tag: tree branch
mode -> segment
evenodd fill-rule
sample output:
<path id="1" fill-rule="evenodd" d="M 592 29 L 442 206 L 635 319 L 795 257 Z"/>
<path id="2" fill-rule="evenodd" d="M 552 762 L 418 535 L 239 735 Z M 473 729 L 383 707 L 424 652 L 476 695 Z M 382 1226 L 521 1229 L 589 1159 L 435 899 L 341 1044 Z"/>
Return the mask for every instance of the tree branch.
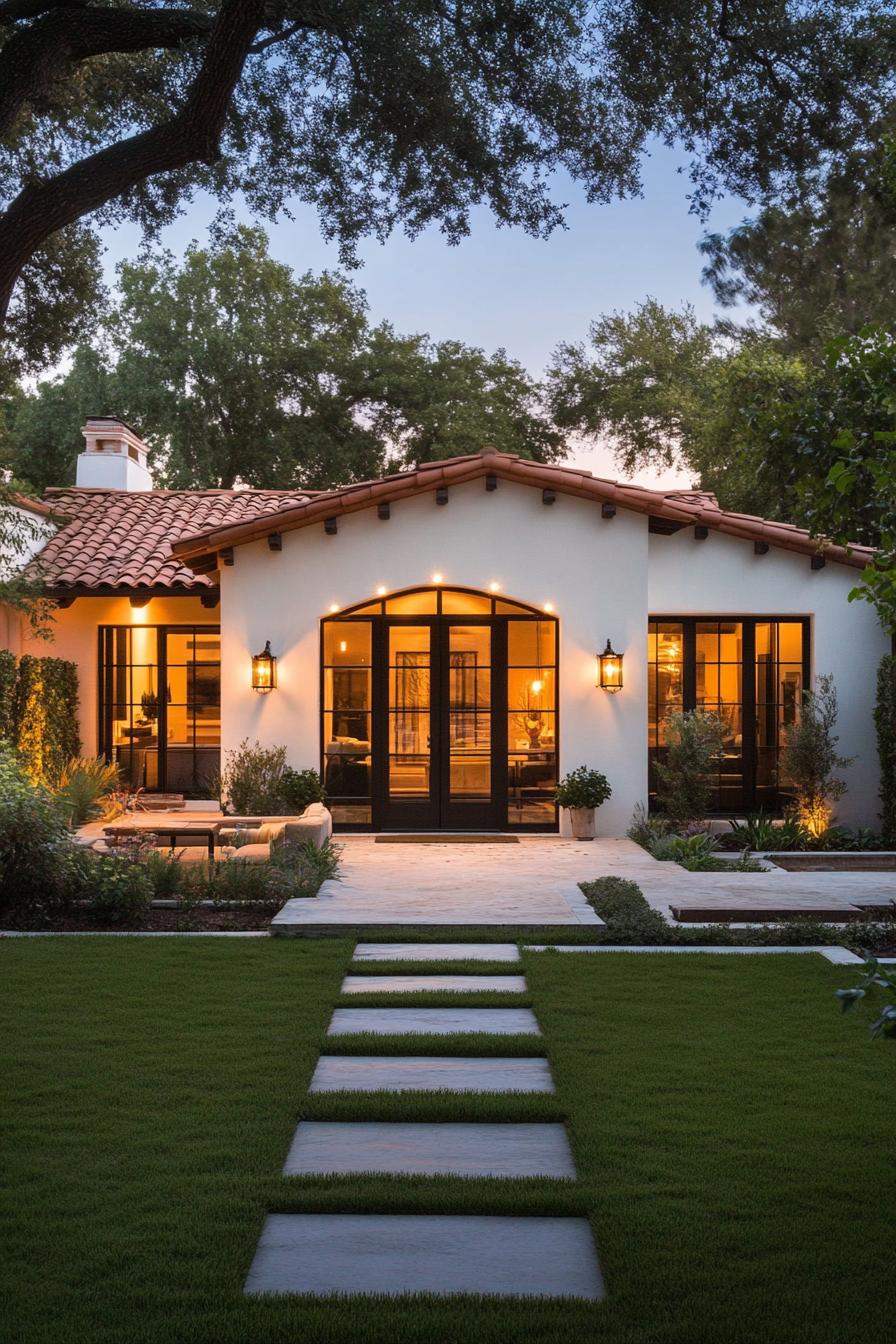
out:
<path id="1" fill-rule="evenodd" d="M 48 92 L 53 84 L 69 75 L 76 65 L 92 57 L 113 52 L 132 52 L 155 48 L 177 47 L 185 41 L 208 33 L 213 25 L 209 16 L 189 11 L 138 11 L 119 9 L 81 9 L 77 11 L 55 9 L 28 27 L 16 32 L 0 51 L 0 137 L 6 135 L 26 105 Z"/>
<path id="2" fill-rule="evenodd" d="M 0 26 L 7 26 L 19 20 L 33 18 L 57 8 L 61 9 L 84 8 L 90 0 L 5 0 L 0 5 Z"/>
<path id="3" fill-rule="evenodd" d="M 181 110 L 162 124 L 105 148 L 51 178 L 28 183 L 0 217 L 0 323 L 5 316 L 15 282 L 28 259 L 53 233 L 96 209 L 155 174 L 175 170 L 193 162 L 213 163 L 220 153 L 220 139 L 231 101 L 254 36 L 263 23 L 264 0 L 223 0 L 208 40 L 204 60 Z"/>

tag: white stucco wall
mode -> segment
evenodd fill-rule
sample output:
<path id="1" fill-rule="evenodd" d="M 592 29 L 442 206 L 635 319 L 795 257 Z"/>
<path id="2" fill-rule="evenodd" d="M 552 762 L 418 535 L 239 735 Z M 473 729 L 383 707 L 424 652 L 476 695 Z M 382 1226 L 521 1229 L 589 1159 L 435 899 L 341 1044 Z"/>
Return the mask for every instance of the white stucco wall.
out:
<path id="1" fill-rule="evenodd" d="M 321 524 L 283 534 L 283 552 L 271 552 L 264 541 L 237 548 L 234 566 L 222 569 L 222 727 L 225 750 L 245 738 L 287 744 L 293 765 L 319 767 L 319 622 L 335 603 L 341 608 L 375 597 L 379 584 L 390 590 L 429 584 L 434 573 L 442 573 L 445 583 L 488 591 L 491 581 L 499 582 L 504 595 L 539 606 L 551 602 L 560 621 L 560 770 L 586 764 L 604 770 L 615 792 L 598 816 L 603 834 L 624 834 L 634 803 L 646 793 L 646 683 L 643 653 L 647 618 L 647 519 L 621 510 L 613 520 L 602 520 L 595 505 L 563 495 L 546 507 L 539 491 L 502 481 L 496 492 L 486 492 L 483 480 L 452 488 L 448 505 L 437 506 L 432 493 L 396 503 L 389 521 L 379 520 L 373 508 L 340 519 L 338 536 L 326 537 Z M 596 654 L 609 637 L 621 652 L 627 652 L 624 692 L 613 696 L 595 688 Z M 262 697 L 249 689 L 249 658 L 269 639 L 278 659 L 278 689 Z"/>
<path id="2" fill-rule="evenodd" d="M 889 651 L 889 641 L 869 603 L 848 601 L 848 593 L 857 583 L 861 571 L 841 564 L 828 563 L 823 570 L 811 571 L 809 557 L 774 549 L 763 556 L 755 556 L 752 543 L 713 533 L 704 541 L 696 541 L 690 528 L 669 536 L 649 536 L 649 607 L 652 614 L 811 616 L 811 665 L 813 676 L 832 674 L 838 691 L 840 747 L 844 755 L 856 757 L 854 765 L 843 773 L 849 790 L 837 807 L 837 818 L 847 824 L 877 825 L 879 774 L 873 719 L 877 669 L 880 658 Z"/>

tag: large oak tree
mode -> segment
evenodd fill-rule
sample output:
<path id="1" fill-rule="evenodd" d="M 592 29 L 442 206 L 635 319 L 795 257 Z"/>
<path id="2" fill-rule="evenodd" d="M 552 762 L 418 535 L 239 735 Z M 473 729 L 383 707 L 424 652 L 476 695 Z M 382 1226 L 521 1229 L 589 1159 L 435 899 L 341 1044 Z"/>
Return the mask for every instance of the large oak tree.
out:
<path id="1" fill-rule="evenodd" d="M 551 173 L 563 168 L 598 202 L 638 191 L 638 161 L 650 136 L 684 145 L 694 156 L 695 203 L 700 209 L 721 189 L 765 201 L 786 187 L 825 174 L 845 156 L 877 141 L 890 113 L 896 29 L 892 5 L 877 0 L 585 0 L 119 0 L 0 0 L 0 312 L 23 367 L 40 365 L 71 336 L 84 315 L 82 300 L 96 274 L 95 225 L 128 217 L 152 230 L 168 221 L 199 187 L 226 201 L 237 193 L 260 215 L 270 218 L 298 199 L 318 207 L 323 230 L 349 253 L 360 236 L 438 224 L 452 241 L 465 234 L 472 206 L 487 202 L 498 222 L 544 235 L 563 219 L 549 188 Z"/>

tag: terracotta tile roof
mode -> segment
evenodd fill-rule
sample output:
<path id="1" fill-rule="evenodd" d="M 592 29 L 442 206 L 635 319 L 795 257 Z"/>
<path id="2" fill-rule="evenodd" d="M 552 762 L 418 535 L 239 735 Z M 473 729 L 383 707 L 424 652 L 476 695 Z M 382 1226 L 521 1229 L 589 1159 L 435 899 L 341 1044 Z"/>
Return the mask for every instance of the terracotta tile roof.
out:
<path id="1" fill-rule="evenodd" d="M 127 492 L 116 490 L 71 488 L 48 490 L 45 503 L 59 523 L 59 529 L 42 550 L 32 571 L 54 592 L 171 590 L 200 593 L 216 585 L 206 576 L 196 574 L 172 554 L 172 544 L 185 535 L 278 513 L 285 505 L 310 497 L 295 491 L 175 491 Z"/>
<path id="2" fill-rule="evenodd" d="M 809 555 L 822 554 L 827 558 L 862 569 L 873 557 L 873 548 L 857 545 L 847 548 L 812 537 L 806 530 L 787 524 L 722 510 L 714 494 L 702 491 L 662 491 L 595 477 L 585 470 L 541 464 L 487 449 L 479 454 L 435 462 L 376 481 L 346 486 L 338 490 L 307 496 L 286 496 L 276 519 L 278 531 L 289 531 L 366 508 L 378 502 L 393 501 L 493 474 L 498 478 L 605 503 L 644 514 L 673 526 L 701 525 L 724 534 Z M 231 518 L 183 533 L 172 549 L 181 561 L 207 567 L 217 550 L 262 538 L 271 527 L 250 518 Z"/>

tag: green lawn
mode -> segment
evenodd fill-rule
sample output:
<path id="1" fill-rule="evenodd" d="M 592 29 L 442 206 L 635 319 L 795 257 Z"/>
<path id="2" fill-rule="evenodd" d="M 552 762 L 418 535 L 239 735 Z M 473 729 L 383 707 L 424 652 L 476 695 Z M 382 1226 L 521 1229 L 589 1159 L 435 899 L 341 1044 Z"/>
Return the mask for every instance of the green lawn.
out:
<path id="1" fill-rule="evenodd" d="M 432 1344 L 605 1341 L 609 1344 L 835 1344 L 890 1335 L 894 1311 L 893 1225 L 896 1047 L 869 1043 L 863 1018 L 840 1019 L 831 991 L 853 977 L 816 957 L 526 956 L 529 996 L 501 998 L 504 1005 L 531 1002 L 540 1018 L 558 1089 L 555 1098 L 306 1097 L 306 1088 L 352 947 L 347 940 L 9 940 L 0 945 L 3 991 L 3 1344 L 315 1344 L 319 1341 Z M 241 1289 L 266 1209 L 584 1213 L 591 1218 L 609 1296 L 599 1305 L 493 1302 L 244 1300 Z M 279 1173 L 297 1117 L 567 1119 L 580 1182 L 281 1178 Z M 532 1053 L 531 1037 L 488 1042 L 488 1051 Z M 468 1039 L 427 1043 L 429 1053 L 471 1045 Z M 392 1053 L 395 1043 L 363 1037 L 363 1048 Z"/>

